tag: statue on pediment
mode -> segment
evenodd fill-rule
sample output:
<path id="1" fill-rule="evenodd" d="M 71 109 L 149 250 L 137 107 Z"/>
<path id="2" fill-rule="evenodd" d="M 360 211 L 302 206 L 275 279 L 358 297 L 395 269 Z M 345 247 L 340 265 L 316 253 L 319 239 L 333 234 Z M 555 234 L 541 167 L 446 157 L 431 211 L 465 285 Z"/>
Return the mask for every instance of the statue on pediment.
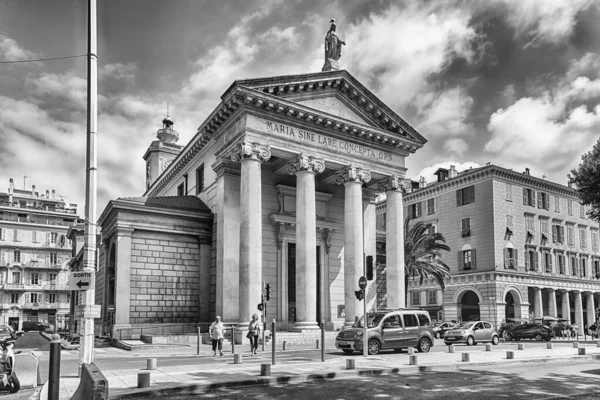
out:
<path id="1" fill-rule="evenodd" d="M 330 19 L 331 25 L 326 35 L 325 40 L 325 64 L 322 71 L 334 69 L 339 69 L 337 62 L 341 56 L 341 52 L 342 46 L 347 44 L 337 36 L 336 31 L 336 26 L 335 19 Z"/>

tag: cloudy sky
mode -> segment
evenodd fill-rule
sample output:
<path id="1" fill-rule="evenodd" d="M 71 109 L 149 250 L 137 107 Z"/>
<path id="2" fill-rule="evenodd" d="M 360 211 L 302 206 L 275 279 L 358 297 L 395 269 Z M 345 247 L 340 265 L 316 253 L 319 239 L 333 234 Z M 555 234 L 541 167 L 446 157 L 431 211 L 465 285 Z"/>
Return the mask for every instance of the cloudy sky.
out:
<path id="1" fill-rule="evenodd" d="M 169 104 L 182 143 L 187 143 L 234 79 L 321 71 L 323 38 L 332 16 L 338 21 L 338 35 L 347 42 L 339 65 L 356 77 L 429 140 L 426 146 L 408 159 L 409 177 L 424 176 L 431 182 L 436 167 L 453 164 L 462 169 L 490 162 L 520 171 L 529 166 L 532 174 L 566 184 L 566 174 L 577 164 L 582 153 L 590 150 L 600 133 L 600 0 L 378 1 L 340 0 L 336 1 L 198 0 L 126 0 L 98 2 L 99 67 L 99 213 L 111 198 L 144 193 L 144 152 L 154 137 Z M 24 176 L 41 191 L 54 189 L 69 202 L 77 203 L 83 215 L 85 182 L 86 62 L 83 58 L 27 63 L 0 64 L 0 189 L 6 190 L 10 176 L 21 189 Z M 0 62 L 86 54 L 86 0 L 0 0 Z"/>

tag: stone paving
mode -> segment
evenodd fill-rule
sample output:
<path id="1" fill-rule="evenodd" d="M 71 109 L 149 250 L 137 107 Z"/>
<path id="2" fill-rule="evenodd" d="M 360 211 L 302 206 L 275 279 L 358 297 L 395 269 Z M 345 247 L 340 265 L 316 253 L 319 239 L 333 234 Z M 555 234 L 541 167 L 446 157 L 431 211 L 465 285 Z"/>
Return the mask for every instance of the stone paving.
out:
<path id="1" fill-rule="evenodd" d="M 295 362 L 291 360 L 270 365 L 270 376 L 261 376 L 261 364 L 271 364 L 270 352 L 263 353 L 251 359 L 247 353 L 243 355 L 242 364 L 235 364 L 231 354 L 219 359 L 219 362 L 201 363 L 196 365 L 168 366 L 161 367 L 159 357 L 157 370 L 110 369 L 101 371 L 109 381 L 110 395 L 111 399 L 126 398 L 146 398 L 158 394 L 200 392 L 218 387 L 293 382 L 353 375 L 384 374 L 424 370 L 471 369 L 479 365 L 536 362 L 556 362 L 572 360 L 600 359 L 600 345 L 596 342 L 581 342 L 577 345 L 587 354 L 580 356 L 580 350 L 571 342 L 552 342 L 554 349 L 547 349 L 545 343 L 538 344 L 534 349 L 532 342 L 522 342 L 492 346 L 492 351 L 486 351 L 486 346 L 454 346 L 454 353 L 449 353 L 446 345 L 443 352 L 432 352 L 425 354 L 415 352 L 417 365 L 410 365 L 408 353 L 385 353 L 375 356 L 364 357 L 359 355 L 333 357 L 329 354 L 325 362 Z M 61 399 L 69 399 L 78 387 L 79 379 L 74 376 L 62 376 L 61 381 Z M 150 388 L 137 389 L 138 373 L 149 372 L 151 384 Z M 354 360 L 356 369 L 346 369 L 347 360 Z M 469 353 L 470 362 L 463 362 L 463 353 Z M 514 351 L 514 359 L 508 359 L 507 351 Z M 518 344 L 524 345 L 524 350 L 518 350 Z M 45 398 L 42 390 L 41 399 Z"/>

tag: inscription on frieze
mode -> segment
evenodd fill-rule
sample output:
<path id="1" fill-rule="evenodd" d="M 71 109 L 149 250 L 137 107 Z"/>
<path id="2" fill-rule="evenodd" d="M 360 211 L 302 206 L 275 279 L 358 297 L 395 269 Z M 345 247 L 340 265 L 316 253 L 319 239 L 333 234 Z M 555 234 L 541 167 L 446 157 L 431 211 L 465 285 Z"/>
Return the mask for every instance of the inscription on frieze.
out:
<path id="1" fill-rule="evenodd" d="M 337 152 L 341 152 L 356 156 L 374 160 L 379 160 L 388 163 L 393 163 L 393 154 L 366 146 L 335 138 L 315 132 L 295 127 L 288 125 L 267 120 L 260 118 L 258 121 L 261 129 L 268 132 L 299 143 L 308 143 L 330 149 Z"/>

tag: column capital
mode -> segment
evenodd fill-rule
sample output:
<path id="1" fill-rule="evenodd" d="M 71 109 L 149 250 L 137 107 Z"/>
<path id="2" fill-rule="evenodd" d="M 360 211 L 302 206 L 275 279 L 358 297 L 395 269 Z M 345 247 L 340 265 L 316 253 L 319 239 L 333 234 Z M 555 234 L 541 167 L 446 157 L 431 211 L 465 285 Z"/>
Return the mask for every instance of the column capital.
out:
<path id="1" fill-rule="evenodd" d="M 411 187 L 410 181 L 395 175 L 383 179 L 379 181 L 377 187 L 379 192 L 385 192 L 394 190 L 399 191 L 403 193 L 408 193 Z"/>
<path id="2" fill-rule="evenodd" d="M 319 159 L 302 153 L 292 158 L 288 166 L 288 170 L 289 174 L 294 175 L 301 171 L 307 171 L 315 173 L 315 174 L 323 172 L 325 169 L 324 159 Z"/>
<path id="3" fill-rule="evenodd" d="M 216 173 L 218 178 L 224 175 L 240 176 L 240 166 L 239 162 L 234 162 L 229 158 L 221 157 L 214 162 L 211 166 Z"/>
<path id="4" fill-rule="evenodd" d="M 379 193 L 377 191 L 369 189 L 365 189 L 363 188 L 362 194 L 362 198 L 363 202 L 368 203 L 375 203 L 377 197 Z"/>
<path id="5" fill-rule="evenodd" d="M 264 146 L 259 143 L 255 142 L 248 142 L 244 141 L 240 143 L 240 147 L 238 150 L 234 150 L 231 156 L 231 160 L 235 162 L 244 160 L 249 159 L 257 160 L 261 162 L 264 162 L 269 160 L 271 156 L 270 146 L 268 145 Z"/>
<path id="6" fill-rule="evenodd" d="M 363 169 L 357 166 L 353 165 L 349 165 L 336 172 L 334 179 L 336 184 L 342 185 L 348 182 L 368 183 L 371 179 L 371 175 L 370 170 Z"/>

